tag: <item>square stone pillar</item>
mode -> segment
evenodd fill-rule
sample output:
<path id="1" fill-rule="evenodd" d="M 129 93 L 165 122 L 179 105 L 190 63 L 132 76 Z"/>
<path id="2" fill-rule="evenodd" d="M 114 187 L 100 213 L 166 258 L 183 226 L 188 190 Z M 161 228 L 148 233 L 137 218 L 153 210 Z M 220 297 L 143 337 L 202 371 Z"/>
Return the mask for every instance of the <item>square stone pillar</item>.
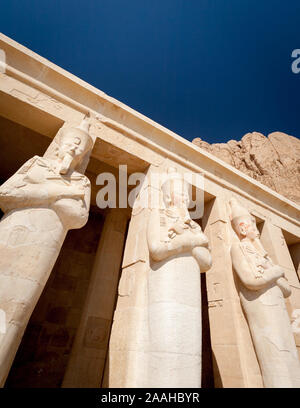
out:
<path id="1" fill-rule="evenodd" d="M 151 187 L 145 179 L 138 196 L 134 204 L 128 231 L 122 266 L 122 272 L 118 290 L 118 300 L 113 322 L 108 355 L 103 386 L 113 388 L 130 388 L 143 387 L 147 372 L 148 332 L 148 297 L 147 278 L 149 270 L 149 254 L 146 236 L 148 218 L 150 210 L 146 204 L 149 199 Z M 147 175 L 153 170 L 150 165 Z"/>
<path id="2" fill-rule="evenodd" d="M 106 369 L 104 386 L 111 387 L 138 387 L 143 375 L 145 375 L 144 369 L 147 365 L 142 363 L 146 356 L 146 346 L 147 338 L 145 330 L 147 326 L 146 324 L 147 310 L 147 289 L 146 285 L 147 281 L 147 265 L 142 253 L 138 254 L 138 248 L 143 244 L 139 241 L 146 235 L 144 229 L 145 225 L 144 213 L 148 210 L 144 209 L 141 214 L 133 217 L 130 223 L 124 258 L 122 268 L 122 273 L 119 286 L 117 307 L 115 312 L 109 348 L 109 352 Z"/>
<path id="3" fill-rule="evenodd" d="M 86 300 L 65 375 L 62 387 L 81 388 L 100 387 L 101 385 L 106 358 L 112 320 L 115 306 L 117 289 L 118 284 L 128 218 L 126 209 L 111 209 L 106 217 L 103 230 L 100 239 L 93 268 Z"/>
<path id="4" fill-rule="evenodd" d="M 286 278 L 287 278 L 292 291 L 291 295 L 286 301 L 287 309 L 292 322 L 294 313 L 298 311 L 300 312 L 300 286 L 299 277 L 297 273 L 288 247 L 281 228 L 268 221 L 266 221 L 263 226 L 261 234 L 261 241 L 264 247 L 273 261 L 284 269 Z M 300 357 L 300 333 L 294 333 L 295 340 L 299 355 Z M 296 253 L 297 248 L 295 250 Z"/>
<path id="5" fill-rule="evenodd" d="M 202 222 L 205 233 L 209 240 L 213 262 L 212 267 L 206 274 L 210 329 L 213 358 L 214 379 L 215 387 L 233 388 L 246 388 L 250 387 L 259 388 L 263 386 L 260 371 L 246 320 L 243 313 L 232 268 L 230 249 L 234 237 L 229 216 L 229 209 L 226 204 L 226 197 L 219 196 L 205 205 L 205 212 Z"/>

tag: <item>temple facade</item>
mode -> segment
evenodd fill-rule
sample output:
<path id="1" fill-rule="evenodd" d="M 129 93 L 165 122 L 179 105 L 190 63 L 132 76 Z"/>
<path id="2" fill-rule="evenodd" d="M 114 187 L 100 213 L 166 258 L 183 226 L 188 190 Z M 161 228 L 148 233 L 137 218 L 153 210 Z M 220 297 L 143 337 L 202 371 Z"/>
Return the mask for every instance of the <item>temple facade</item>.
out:
<path id="1" fill-rule="evenodd" d="M 3 35 L 0 35 L 0 206 L 1 210 L 0 235 L 0 386 L 9 388 L 28 387 L 179 387 L 227 388 L 300 387 L 300 206 L 260 183 L 192 143 L 179 136 Z M 198 211 L 192 211 L 191 200 Z"/>

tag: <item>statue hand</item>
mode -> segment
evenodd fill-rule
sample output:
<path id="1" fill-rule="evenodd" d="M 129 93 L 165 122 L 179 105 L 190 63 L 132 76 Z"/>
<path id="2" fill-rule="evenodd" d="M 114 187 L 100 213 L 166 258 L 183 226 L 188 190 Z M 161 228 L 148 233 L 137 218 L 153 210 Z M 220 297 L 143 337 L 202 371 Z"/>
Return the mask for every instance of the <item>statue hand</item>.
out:
<path id="1" fill-rule="evenodd" d="M 72 197 L 77 198 L 84 198 L 85 194 L 85 190 L 83 186 L 80 186 L 76 187 L 72 187 L 72 194 L 71 192 Z"/>
<path id="2" fill-rule="evenodd" d="M 278 286 L 281 290 L 283 294 L 284 298 L 286 298 L 290 296 L 291 294 L 291 289 L 289 284 L 286 278 L 280 277 L 276 282 Z"/>
<path id="3" fill-rule="evenodd" d="M 23 199 L 24 197 L 24 193 L 21 189 L 17 188 L 2 187 L 4 188 L 0 188 L 0 197 L 1 201 L 3 198 L 6 202 L 7 201 L 12 198 L 15 199 Z"/>
<path id="4" fill-rule="evenodd" d="M 0 187 L 0 195 L 1 199 L 3 197 L 8 197 L 6 196 L 10 195 L 11 191 L 12 190 L 6 187 L 2 187 L 1 189 Z"/>
<path id="5" fill-rule="evenodd" d="M 196 246 L 199 246 L 208 247 L 208 240 L 206 236 L 203 232 L 201 232 L 196 234 Z"/>
<path id="6" fill-rule="evenodd" d="M 208 249 L 204 247 L 196 247 L 192 249 L 192 254 L 197 261 L 198 263 L 200 268 L 200 272 L 206 272 L 211 268 L 212 264 L 212 258 L 209 249 Z"/>
<path id="7" fill-rule="evenodd" d="M 189 247 L 192 249 L 196 247 L 203 247 L 208 248 L 208 240 L 206 236 L 203 232 L 199 232 L 195 233 L 190 231 L 187 231 L 186 235 L 184 234 Z"/>
<path id="8" fill-rule="evenodd" d="M 54 186 L 49 186 L 48 191 L 50 198 L 57 200 L 59 199 L 68 198 L 78 198 L 83 199 L 85 195 L 85 190 L 83 186 L 62 186 L 56 185 Z"/>
<path id="9" fill-rule="evenodd" d="M 168 237 L 172 239 L 176 237 L 176 235 L 177 235 L 175 230 L 174 228 L 170 228 L 168 231 Z"/>
<path id="10" fill-rule="evenodd" d="M 271 270 L 275 276 L 274 277 L 278 279 L 280 278 L 284 278 L 284 271 L 280 266 L 276 265 L 273 266 L 273 267 L 268 270 Z"/>

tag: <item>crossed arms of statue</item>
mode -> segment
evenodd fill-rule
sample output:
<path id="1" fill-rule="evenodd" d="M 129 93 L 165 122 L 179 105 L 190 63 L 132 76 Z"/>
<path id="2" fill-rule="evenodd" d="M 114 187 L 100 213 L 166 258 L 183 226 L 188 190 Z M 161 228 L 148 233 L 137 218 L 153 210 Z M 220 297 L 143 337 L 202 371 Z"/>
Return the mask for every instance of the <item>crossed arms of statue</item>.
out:
<path id="1" fill-rule="evenodd" d="M 240 243 L 234 243 L 231 248 L 231 256 L 234 269 L 240 279 L 242 283 L 247 289 L 252 290 L 259 290 L 267 287 L 274 283 L 278 285 L 282 291 L 284 297 L 288 297 L 291 293 L 288 283 L 284 276 L 284 272 L 282 268 L 278 265 L 274 265 L 264 270 L 264 273 L 259 276 L 255 277 L 248 262 L 243 253 L 240 247 Z"/>
<path id="2" fill-rule="evenodd" d="M 42 174 L 46 164 L 39 157 L 35 156 L 24 164 L 19 170 L 0 187 L 0 205 L 5 212 L 9 209 L 17 208 L 20 206 L 24 208 L 27 204 L 31 206 L 47 206 L 61 199 L 66 198 L 80 199 L 84 200 L 89 192 L 89 182 L 85 177 L 85 181 L 75 185 L 71 182 L 66 181 L 59 175 L 53 175 L 46 177 Z"/>
<path id="3" fill-rule="evenodd" d="M 171 239 L 165 241 L 164 243 L 161 239 L 160 230 L 160 213 L 158 209 L 152 209 L 148 222 L 147 231 L 147 239 L 149 251 L 152 259 L 155 261 L 159 262 L 178 254 L 187 252 L 191 252 L 197 260 L 201 266 L 201 271 L 206 271 L 211 265 L 211 256 L 208 247 L 208 242 L 207 238 L 198 225 L 197 230 L 193 231 L 190 228 L 184 229 L 182 233 L 174 235 L 175 228 L 170 227 L 171 235 Z"/>

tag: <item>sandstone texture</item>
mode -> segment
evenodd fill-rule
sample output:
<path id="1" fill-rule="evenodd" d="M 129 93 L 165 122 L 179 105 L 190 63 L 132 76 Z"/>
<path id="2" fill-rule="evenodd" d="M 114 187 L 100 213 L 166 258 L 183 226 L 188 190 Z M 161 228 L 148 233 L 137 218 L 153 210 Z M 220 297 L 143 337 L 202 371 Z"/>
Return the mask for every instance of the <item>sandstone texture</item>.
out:
<path id="1" fill-rule="evenodd" d="M 193 143 L 241 171 L 252 177 L 256 180 L 264 184 L 293 201 L 300 203 L 300 139 L 280 132 L 273 132 L 266 137 L 262 134 L 257 132 L 252 132 L 244 135 L 240 141 L 231 140 L 226 143 L 222 143 L 210 144 L 198 138 L 193 139 Z"/>

